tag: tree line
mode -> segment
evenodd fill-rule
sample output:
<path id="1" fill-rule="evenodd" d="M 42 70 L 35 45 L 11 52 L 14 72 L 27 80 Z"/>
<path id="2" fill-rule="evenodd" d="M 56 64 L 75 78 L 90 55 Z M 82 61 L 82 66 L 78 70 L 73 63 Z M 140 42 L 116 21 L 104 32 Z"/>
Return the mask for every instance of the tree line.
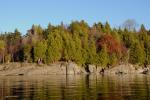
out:
<path id="1" fill-rule="evenodd" d="M 17 28 L 14 32 L 7 32 L 0 34 L 0 63 L 13 62 L 28 62 L 30 63 L 39 62 L 47 64 L 54 63 L 60 61 L 72 61 L 80 65 L 92 64 L 105 67 L 106 66 L 115 66 L 116 64 L 125 63 L 137 64 L 142 65 L 146 65 L 150 64 L 150 31 L 145 28 L 143 24 L 141 26 L 139 30 L 130 30 L 126 28 L 112 28 L 107 21 L 104 25 L 102 22 L 94 23 L 91 27 L 84 20 L 80 21 L 74 21 L 70 23 L 72 24 L 66 25 L 62 24 L 54 26 L 50 24 L 44 29 L 39 25 L 32 25 L 31 29 L 28 30 L 26 35 L 22 35 Z"/>

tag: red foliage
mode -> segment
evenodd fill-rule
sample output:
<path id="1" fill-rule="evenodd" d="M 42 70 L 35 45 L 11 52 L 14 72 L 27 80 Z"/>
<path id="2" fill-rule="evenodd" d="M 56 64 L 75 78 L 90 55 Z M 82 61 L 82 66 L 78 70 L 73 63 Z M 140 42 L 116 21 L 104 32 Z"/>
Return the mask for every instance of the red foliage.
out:
<path id="1" fill-rule="evenodd" d="M 118 41 L 112 36 L 110 35 L 104 35 L 99 39 L 98 39 L 97 43 L 97 47 L 100 48 L 104 47 L 105 45 L 109 54 L 114 54 L 112 53 L 119 54 L 120 56 L 121 53 L 126 52 L 126 48 Z"/>

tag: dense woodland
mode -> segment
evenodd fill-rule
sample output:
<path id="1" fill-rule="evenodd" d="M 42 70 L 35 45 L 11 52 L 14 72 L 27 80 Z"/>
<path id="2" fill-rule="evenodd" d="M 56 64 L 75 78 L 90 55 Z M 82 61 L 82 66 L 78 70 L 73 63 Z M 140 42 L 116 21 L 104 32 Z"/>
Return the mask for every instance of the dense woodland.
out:
<path id="1" fill-rule="evenodd" d="M 6 32 L 0 34 L 0 59 L 1 63 L 14 62 L 27 62 L 32 63 L 40 61 L 45 64 L 54 63 L 60 61 L 71 61 L 75 62 L 80 65 L 94 64 L 100 66 L 114 66 L 121 63 L 128 63 L 142 65 L 146 66 L 146 65 L 150 64 L 150 31 L 145 29 L 144 25 L 141 25 L 140 29 L 136 30 L 137 29 L 129 29 L 132 27 L 118 28 L 112 28 L 107 21 L 104 25 L 100 22 L 96 23 L 92 26 L 89 26 L 86 22 L 82 20 L 83 21 L 74 21 L 69 25 L 65 25 L 62 23 L 56 26 L 49 24 L 45 30 L 39 25 L 33 25 L 31 29 L 28 30 L 26 35 L 22 35 L 16 28 L 14 32 Z"/>

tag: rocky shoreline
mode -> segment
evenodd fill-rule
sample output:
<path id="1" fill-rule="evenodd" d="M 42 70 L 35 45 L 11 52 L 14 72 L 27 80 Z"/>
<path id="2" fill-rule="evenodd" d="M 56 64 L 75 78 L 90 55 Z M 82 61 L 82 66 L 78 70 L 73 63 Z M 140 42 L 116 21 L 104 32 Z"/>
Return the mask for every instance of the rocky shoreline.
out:
<path id="1" fill-rule="evenodd" d="M 124 64 L 118 65 L 115 67 L 108 68 L 102 69 L 102 67 L 100 67 L 93 65 L 88 65 L 85 67 L 78 66 L 76 63 L 72 62 L 58 62 L 53 64 L 47 65 L 43 64 L 39 65 L 35 63 L 13 63 L 1 64 L 0 67 L 0 76 L 5 76 L 22 75 L 69 75 L 86 74 L 135 74 L 133 73 L 140 74 L 150 74 L 149 67 L 150 69 L 150 66 L 149 66 L 146 68 L 142 68 L 142 67 L 129 64 Z"/>

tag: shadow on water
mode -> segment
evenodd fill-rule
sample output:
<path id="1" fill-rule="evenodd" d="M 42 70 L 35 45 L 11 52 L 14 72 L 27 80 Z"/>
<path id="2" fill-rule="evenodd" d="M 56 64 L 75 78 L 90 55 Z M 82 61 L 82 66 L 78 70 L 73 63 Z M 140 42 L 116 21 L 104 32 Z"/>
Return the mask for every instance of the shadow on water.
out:
<path id="1" fill-rule="evenodd" d="M 50 75 L 48 76 L 19 76 L 14 76 L 0 77 L 0 100 L 149 100 L 150 98 L 150 76 L 144 75 L 125 75 L 115 76 L 103 75 L 105 76 L 99 75 Z"/>

